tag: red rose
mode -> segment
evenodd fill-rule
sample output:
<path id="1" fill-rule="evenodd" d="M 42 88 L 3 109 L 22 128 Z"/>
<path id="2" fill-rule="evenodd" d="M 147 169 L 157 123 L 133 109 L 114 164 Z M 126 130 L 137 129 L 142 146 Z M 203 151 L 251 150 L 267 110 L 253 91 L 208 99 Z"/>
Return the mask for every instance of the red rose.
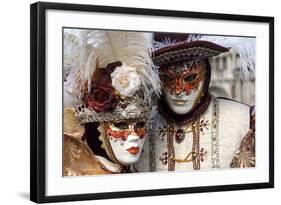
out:
<path id="1" fill-rule="evenodd" d="M 88 106 L 95 110 L 97 112 L 106 112 L 114 109 L 117 105 L 117 97 L 114 91 L 114 88 L 109 84 L 102 85 L 98 83 L 95 85 L 94 85 L 92 90 L 90 93 L 87 98 L 87 102 Z"/>
<path id="2" fill-rule="evenodd" d="M 122 63 L 118 61 L 108 64 L 107 67 L 99 70 L 100 74 L 99 79 L 94 81 L 92 85 L 91 92 L 83 99 L 87 102 L 87 106 L 92 108 L 93 109 L 97 112 L 105 112 L 113 110 L 117 105 L 117 98 L 118 98 L 114 91 L 114 88 L 112 87 L 110 74 L 114 71 L 115 68 L 122 65 Z"/>

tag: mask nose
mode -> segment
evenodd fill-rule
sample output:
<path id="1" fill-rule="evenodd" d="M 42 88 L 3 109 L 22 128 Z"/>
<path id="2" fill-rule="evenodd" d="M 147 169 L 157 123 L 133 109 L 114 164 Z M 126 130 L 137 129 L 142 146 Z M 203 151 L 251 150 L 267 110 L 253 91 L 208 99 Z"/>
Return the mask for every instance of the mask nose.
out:
<path id="1" fill-rule="evenodd" d="M 137 142 L 140 138 L 140 137 L 134 134 L 130 134 L 127 139 L 127 141 L 133 142 Z"/>
<path id="2" fill-rule="evenodd" d="M 177 78 L 175 83 L 176 83 L 175 87 L 175 91 L 176 95 L 177 95 L 181 94 L 183 90 L 183 86 L 182 82 L 180 78 Z"/>
<path id="3" fill-rule="evenodd" d="M 129 125 L 130 133 L 128 137 L 130 136 L 133 141 L 134 139 L 134 141 L 139 139 L 141 137 L 139 136 L 138 135 L 135 130 L 134 127 L 134 125 Z"/>

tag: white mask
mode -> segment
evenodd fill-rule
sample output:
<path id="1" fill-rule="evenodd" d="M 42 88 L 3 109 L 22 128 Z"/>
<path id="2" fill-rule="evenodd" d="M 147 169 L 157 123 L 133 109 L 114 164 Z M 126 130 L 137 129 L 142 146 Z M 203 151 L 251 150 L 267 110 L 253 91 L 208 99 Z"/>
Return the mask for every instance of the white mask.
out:
<path id="1" fill-rule="evenodd" d="M 201 91 L 203 84 L 204 83 L 200 82 L 198 89 L 197 89 L 193 91 L 188 95 L 185 94 L 185 92 L 181 92 L 180 94 L 174 94 L 176 93 L 171 94 L 170 90 L 164 88 L 164 93 L 165 99 L 167 103 L 173 112 L 177 114 L 185 114 L 191 111 L 192 109 L 195 105 L 198 98 L 201 93 Z"/>
<path id="2" fill-rule="evenodd" d="M 123 121 L 124 122 L 118 123 L 109 123 L 107 133 L 107 138 L 108 136 L 110 146 L 115 157 L 118 162 L 123 165 L 129 165 L 133 164 L 137 162 L 140 156 L 143 146 L 146 137 L 145 128 L 144 129 L 145 124 L 143 121 L 135 123 Z"/>
<path id="3" fill-rule="evenodd" d="M 192 110 L 197 102 L 200 96 L 203 89 L 204 81 L 204 69 L 205 65 L 203 61 L 199 64 L 192 64 L 186 65 L 186 64 L 167 67 L 160 72 L 160 77 L 164 87 L 164 96 L 166 101 L 168 105 L 174 113 L 179 114 L 186 114 Z"/>

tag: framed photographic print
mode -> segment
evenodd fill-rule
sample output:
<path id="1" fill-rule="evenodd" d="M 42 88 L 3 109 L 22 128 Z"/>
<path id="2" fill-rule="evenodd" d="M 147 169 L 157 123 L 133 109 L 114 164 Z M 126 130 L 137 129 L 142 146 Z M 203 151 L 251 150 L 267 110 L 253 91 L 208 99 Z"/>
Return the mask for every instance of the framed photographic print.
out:
<path id="1" fill-rule="evenodd" d="M 30 199 L 36 203 L 82 200 L 87 200 L 190 193 L 265 188 L 274 188 L 274 17 L 219 14 L 195 12 L 133 8 L 39 2 L 31 5 L 31 142 Z"/>

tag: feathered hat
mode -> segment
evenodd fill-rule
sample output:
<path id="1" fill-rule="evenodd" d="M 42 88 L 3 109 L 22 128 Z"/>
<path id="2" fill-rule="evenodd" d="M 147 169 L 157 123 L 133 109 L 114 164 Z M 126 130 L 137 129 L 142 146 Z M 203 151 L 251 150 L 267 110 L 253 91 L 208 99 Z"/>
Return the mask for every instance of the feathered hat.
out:
<path id="1" fill-rule="evenodd" d="M 155 64 L 160 67 L 191 60 L 207 60 L 211 58 L 219 55 L 222 53 L 228 52 L 231 48 L 236 51 L 240 57 L 240 61 L 241 73 L 243 79 L 248 79 L 251 72 L 254 72 L 255 68 L 255 38 L 239 37 L 234 37 L 206 35 L 200 35 L 172 33 L 155 33 L 155 43 L 154 47 L 153 60 Z"/>
<path id="2" fill-rule="evenodd" d="M 255 67 L 255 38 L 233 37 L 200 35 L 189 34 L 173 33 L 155 33 L 154 36 L 155 44 L 154 42 L 153 62 L 159 68 L 160 76 L 164 69 L 169 68 L 177 72 L 181 72 L 185 67 L 189 68 L 204 61 L 205 66 L 204 75 L 204 82 L 202 91 L 192 110 L 183 115 L 176 114 L 168 105 L 164 96 L 160 100 L 158 109 L 160 113 L 170 119 L 171 119 L 179 124 L 184 124 L 205 111 L 211 100 L 211 96 L 208 89 L 211 78 L 211 72 L 212 68 L 209 60 L 223 53 L 229 52 L 231 48 L 236 51 L 240 57 L 240 65 L 241 75 L 243 79 L 248 79 L 254 71 Z"/>
<path id="3" fill-rule="evenodd" d="M 110 31 L 102 30 L 79 30 L 65 29 L 64 34 L 64 64 L 66 69 L 65 91 L 74 97 L 74 105 L 79 119 L 82 123 L 93 122 L 99 122 L 125 119 L 140 118 L 147 116 L 150 111 L 150 100 L 153 94 L 160 95 L 161 89 L 159 77 L 151 58 L 152 46 L 152 34 L 148 33 L 138 32 Z"/>

